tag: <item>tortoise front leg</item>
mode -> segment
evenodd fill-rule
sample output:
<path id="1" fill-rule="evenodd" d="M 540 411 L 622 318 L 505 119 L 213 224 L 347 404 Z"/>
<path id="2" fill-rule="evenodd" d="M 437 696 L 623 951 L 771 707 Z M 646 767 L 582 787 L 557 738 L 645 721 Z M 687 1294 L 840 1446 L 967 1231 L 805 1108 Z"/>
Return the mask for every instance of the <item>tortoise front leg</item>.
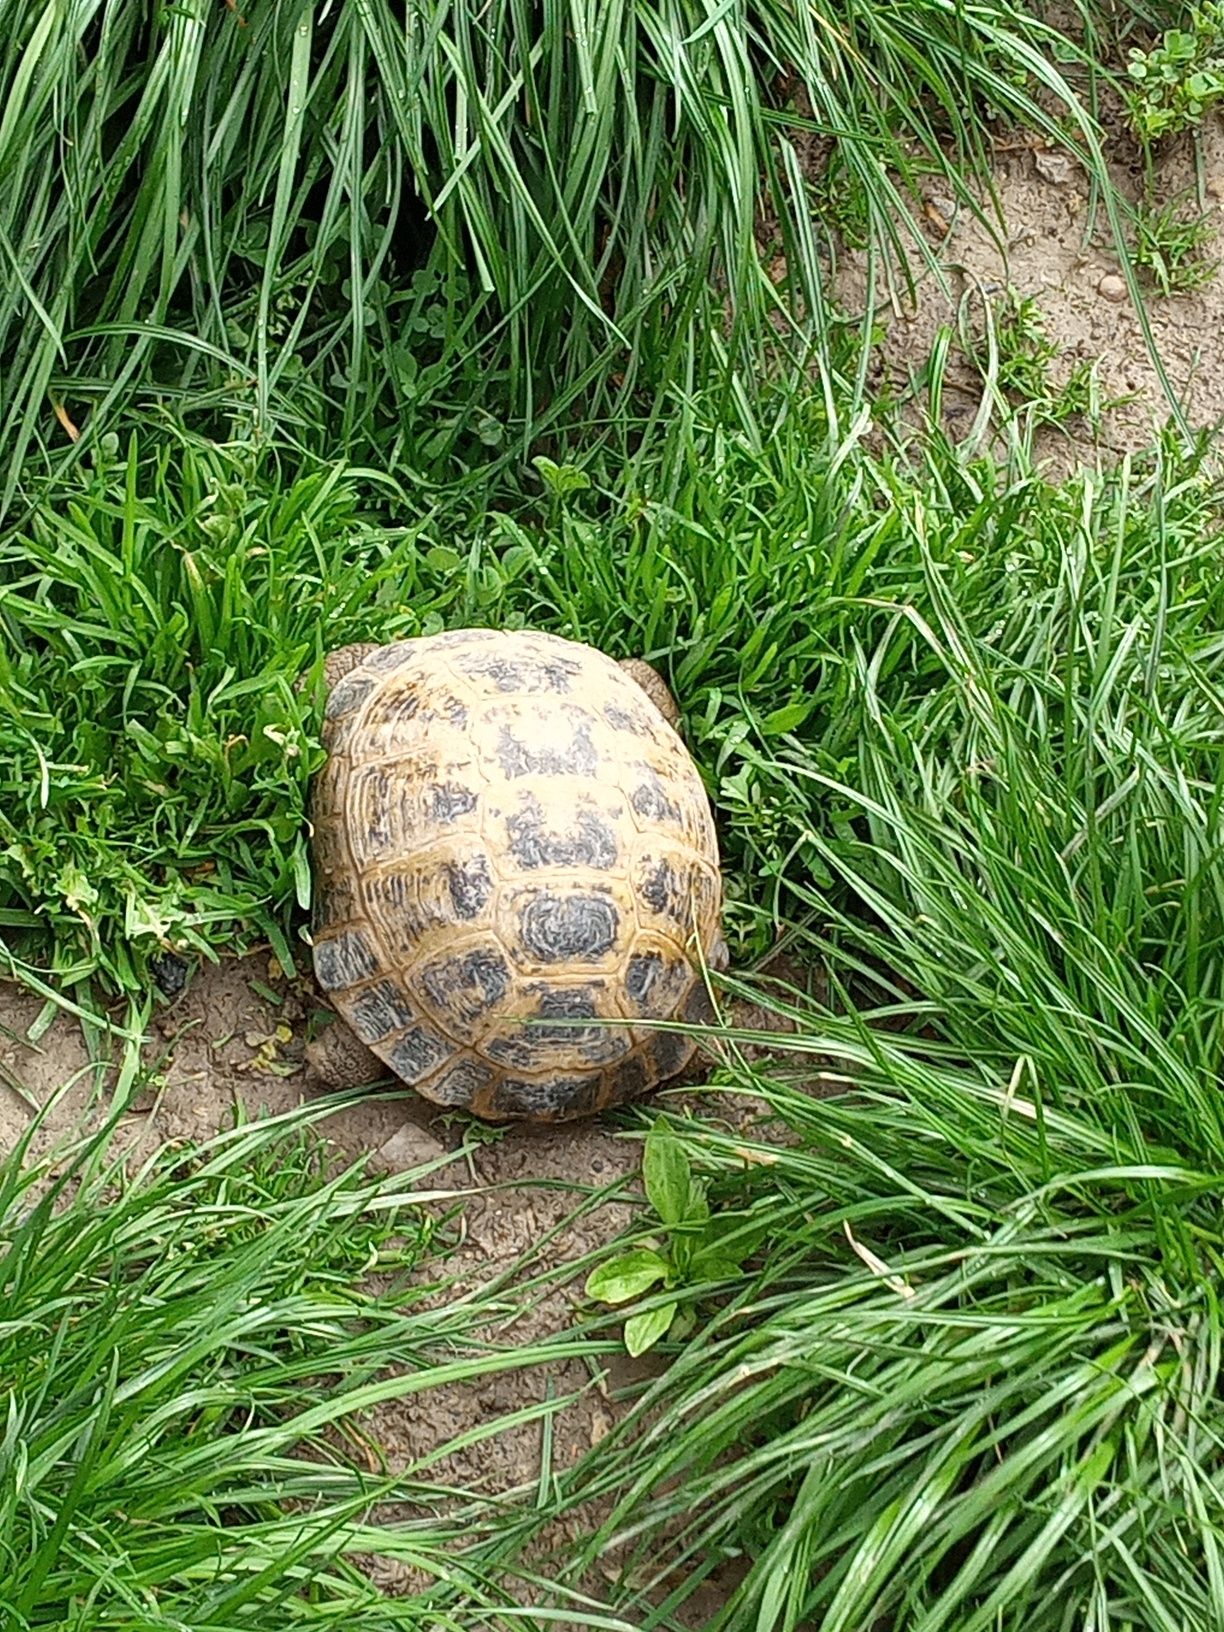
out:
<path id="1" fill-rule="evenodd" d="M 326 689 L 329 693 L 338 682 L 380 648 L 378 642 L 357 642 L 330 652 L 324 658 L 323 678 Z"/>
<path id="2" fill-rule="evenodd" d="M 306 1079 L 309 1085 L 338 1090 L 365 1086 L 392 1075 L 388 1068 L 351 1030 L 343 1021 L 338 1019 L 305 1048 Z"/>

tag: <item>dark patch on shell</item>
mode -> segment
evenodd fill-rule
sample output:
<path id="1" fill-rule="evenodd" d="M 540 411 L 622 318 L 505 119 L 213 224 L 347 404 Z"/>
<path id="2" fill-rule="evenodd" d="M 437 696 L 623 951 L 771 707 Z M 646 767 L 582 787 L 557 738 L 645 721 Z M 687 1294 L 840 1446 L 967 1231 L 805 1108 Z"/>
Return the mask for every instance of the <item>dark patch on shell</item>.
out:
<path id="1" fill-rule="evenodd" d="M 481 947 L 435 959 L 421 971 L 419 978 L 421 986 L 442 1014 L 472 1024 L 487 1015 L 505 996 L 511 981 L 511 971 L 502 955 L 494 949 Z"/>
<path id="2" fill-rule="evenodd" d="M 648 1046 L 649 1055 L 653 1065 L 656 1082 L 663 1082 L 676 1074 L 690 1059 L 695 1047 L 694 1040 L 680 1033 L 662 1031 L 653 1035 Z"/>
<path id="3" fill-rule="evenodd" d="M 618 849 L 615 831 L 597 810 L 589 806 L 580 807 L 568 830 L 559 830 L 548 823 L 540 803 L 533 795 L 527 795 L 517 813 L 508 818 L 507 829 L 510 852 L 522 868 L 529 869 L 554 866 L 587 867 L 600 871 L 608 871 L 617 861 Z"/>
<path id="4" fill-rule="evenodd" d="M 613 902 L 601 896 L 586 894 L 561 895 L 543 891 L 528 903 L 521 915 L 521 935 L 523 944 L 532 957 L 547 963 L 595 961 L 603 957 L 615 944 L 620 917 Z"/>
<path id="5" fill-rule="evenodd" d="M 418 1018 L 399 989 L 389 981 L 381 981 L 376 985 L 350 995 L 348 1017 L 351 1028 L 364 1043 L 372 1045 L 380 1042 L 391 1034 L 412 1025 Z"/>
<path id="6" fill-rule="evenodd" d="M 640 881 L 639 890 L 641 897 L 654 912 L 680 921 L 683 915 L 680 894 L 680 880 L 675 869 L 668 860 L 663 859 L 651 866 Z"/>
<path id="7" fill-rule="evenodd" d="M 685 1000 L 681 1013 L 683 1020 L 688 1024 L 705 1026 L 714 1024 L 716 1017 L 715 1009 L 709 993 L 703 982 L 699 980 L 695 984 Z"/>
<path id="8" fill-rule="evenodd" d="M 442 915 L 437 907 L 423 907 L 418 892 L 417 873 L 395 871 L 366 878 L 364 892 L 371 910 L 381 922 L 385 931 L 393 936 L 396 950 L 401 953 L 410 950 L 427 930 L 442 921 Z"/>
<path id="9" fill-rule="evenodd" d="M 343 990 L 367 980 L 377 972 L 377 962 L 364 934 L 358 930 L 351 930 L 329 939 L 317 941 L 313 948 L 313 964 L 317 982 L 324 991 Z"/>
<path id="10" fill-rule="evenodd" d="M 329 929 L 351 921 L 358 915 L 358 899 L 350 877 L 337 876 L 317 881 L 311 912 L 312 933 L 319 937 Z"/>
<path id="11" fill-rule="evenodd" d="M 599 1078 L 583 1077 L 504 1078 L 498 1085 L 494 1097 L 494 1110 L 501 1115 L 541 1120 L 587 1114 L 595 1109 Z"/>
<path id="12" fill-rule="evenodd" d="M 631 804 L 635 814 L 650 822 L 663 823 L 680 826 L 682 822 L 681 811 L 675 802 L 668 797 L 662 781 L 652 769 L 645 768 L 641 780 L 631 794 Z"/>
<path id="13" fill-rule="evenodd" d="M 377 766 L 368 766 L 354 773 L 351 786 L 350 811 L 359 812 L 359 819 L 364 825 L 353 834 L 355 843 L 365 855 L 373 857 L 385 854 L 390 847 L 391 839 L 389 824 L 391 785 L 387 772 Z"/>
<path id="14" fill-rule="evenodd" d="M 364 723 L 366 727 L 371 729 L 382 726 L 396 726 L 410 722 L 419 715 L 421 708 L 421 699 L 415 690 L 390 688 L 384 690 L 371 706 Z"/>
<path id="15" fill-rule="evenodd" d="M 568 695 L 572 689 L 572 681 L 581 674 L 581 665 L 572 660 L 555 657 L 518 659 L 499 656 L 478 655 L 466 661 L 459 659 L 454 664 L 456 671 L 474 679 L 488 680 L 502 694 L 550 692 L 557 695 Z"/>
<path id="16" fill-rule="evenodd" d="M 363 668 L 358 667 L 345 676 L 331 689 L 325 706 L 324 717 L 329 722 L 337 720 L 355 711 L 366 699 L 377 683 L 375 677 L 364 672 Z"/>
<path id="17" fill-rule="evenodd" d="M 538 985 L 530 989 L 538 995 L 537 1008 L 520 1031 L 495 1037 L 482 1046 L 483 1052 L 500 1063 L 526 1070 L 543 1069 L 559 1053 L 575 1055 L 595 1068 L 616 1059 L 632 1045 L 628 1031 L 609 1027 L 601 1021 L 596 990 L 590 987 L 557 989 Z M 568 1022 L 595 1022 L 585 1025 Z"/>
<path id="18" fill-rule="evenodd" d="M 425 811 L 428 818 L 436 824 L 445 824 L 453 822 L 473 811 L 478 803 L 478 793 L 471 788 L 453 783 L 437 783 L 426 788 L 424 796 Z"/>
<path id="19" fill-rule="evenodd" d="M 501 1034 L 483 1041 L 480 1046 L 480 1051 L 500 1066 L 510 1066 L 520 1070 L 530 1070 L 545 1067 L 548 1063 L 548 1048 L 534 1046 L 530 1037 L 524 1031 L 511 1034 Z"/>
<path id="20" fill-rule="evenodd" d="M 414 1086 L 436 1072 L 450 1056 L 453 1050 L 445 1041 L 424 1027 L 417 1025 L 385 1053 L 386 1064 L 409 1086 Z"/>
<path id="21" fill-rule="evenodd" d="M 625 707 L 616 703 L 604 704 L 603 712 L 605 720 L 615 730 L 628 732 L 635 735 L 650 734 L 652 723 L 644 711 Z"/>
<path id="22" fill-rule="evenodd" d="M 503 774 L 510 779 L 530 775 L 573 775 L 581 777 L 593 777 L 597 770 L 598 756 L 590 735 L 590 726 L 585 721 L 576 727 L 569 745 L 562 749 L 547 747 L 534 747 L 515 736 L 507 726 L 502 726 L 499 737 L 497 755 Z"/>
<path id="23" fill-rule="evenodd" d="M 452 728 L 460 731 L 466 728 L 468 721 L 468 710 L 462 699 L 452 694 L 440 694 L 430 699 L 432 707 L 429 711 L 429 717 L 441 718 Z"/>
<path id="24" fill-rule="evenodd" d="M 638 1014 L 646 1018 L 672 1018 L 692 977 L 688 965 L 681 960 L 665 958 L 659 951 L 632 954 L 626 966 L 624 985 L 627 996 Z"/>
<path id="25" fill-rule="evenodd" d="M 490 899 L 494 886 L 488 859 L 482 854 L 477 854 L 460 861 L 448 862 L 445 868 L 450 899 L 456 918 L 469 922 L 480 914 Z"/>
<path id="26" fill-rule="evenodd" d="M 495 1073 L 491 1067 L 470 1059 L 461 1059 L 442 1071 L 427 1084 L 427 1096 L 431 1101 L 445 1106 L 466 1107 L 492 1082 Z"/>
<path id="27" fill-rule="evenodd" d="M 412 642 L 395 642 L 378 648 L 363 659 L 362 667 L 379 674 L 387 674 L 401 667 L 412 656 L 413 648 Z"/>

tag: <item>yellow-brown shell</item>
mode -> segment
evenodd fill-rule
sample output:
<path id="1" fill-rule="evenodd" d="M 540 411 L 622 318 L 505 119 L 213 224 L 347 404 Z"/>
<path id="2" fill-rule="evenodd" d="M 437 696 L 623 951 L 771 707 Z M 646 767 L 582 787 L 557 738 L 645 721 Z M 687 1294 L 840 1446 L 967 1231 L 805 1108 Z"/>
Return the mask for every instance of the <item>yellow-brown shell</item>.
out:
<path id="1" fill-rule="evenodd" d="M 644 1093 L 679 1070 L 693 1054 L 691 1037 L 622 1022 L 699 1021 L 709 1016 L 700 964 L 721 965 L 721 886 L 715 829 L 703 783 L 681 740 L 639 686 L 614 661 L 588 647 L 540 632 L 451 632 L 378 648 L 332 688 L 323 733 L 329 756 L 312 797 L 316 902 L 313 931 L 315 976 L 345 1022 L 394 1073 L 430 1100 L 495 1119 L 552 1120 L 584 1115 Z"/>

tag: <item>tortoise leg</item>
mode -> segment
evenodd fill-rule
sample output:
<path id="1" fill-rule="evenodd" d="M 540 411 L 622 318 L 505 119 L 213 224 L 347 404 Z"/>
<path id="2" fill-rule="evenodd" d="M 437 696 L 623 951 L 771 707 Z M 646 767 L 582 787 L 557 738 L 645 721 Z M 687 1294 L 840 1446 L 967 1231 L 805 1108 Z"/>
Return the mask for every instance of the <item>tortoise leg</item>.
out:
<path id="1" fill-rule="evenodd" d="M 654 667 L 641 658 L 620 659 L 619 665 L 642 689 L 673 729 L 679 730 L 681 715 L 679 707 L 664 679 Z"/>
<path id="2" fill-rule="evenodd" d="M 305 1048 L 307 1081 L 312 1085 L 338 1090 L 368 1085 L 391 1075 L 385 1064 L 340 1020 L 336 1020 Z"/>
<path id="3" fill-rule="evenodd" d="M 323 678 L 326 689 L 330 692 L 338 682 L 359 665 L 372 653 L 380 649 L 378 642 L 361 642 L 351 644 L 328 653 L 324 660 Z"/>
<path id="4" fill-rule="evenodd" d="M 364 642 L 351 644 L 328 653 L 324 656 L 323 679 L 325 694 L 330 692 L 338 682 L 359 665 L 372 653 L 379 649 L 378 643 Z M 294 691 L 300 694 L 306 683 L 309 671 L 303 671 L 294 682 Z"/>

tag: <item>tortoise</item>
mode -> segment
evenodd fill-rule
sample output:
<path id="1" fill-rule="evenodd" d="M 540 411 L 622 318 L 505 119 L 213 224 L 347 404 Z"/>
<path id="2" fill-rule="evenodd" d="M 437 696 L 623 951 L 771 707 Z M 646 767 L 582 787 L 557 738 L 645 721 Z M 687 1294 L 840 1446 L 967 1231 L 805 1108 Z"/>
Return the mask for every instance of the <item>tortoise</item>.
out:
<path id="1" fill-rule="evenodd" d="M 704 971 L 726 966 L 718 840 L 704 784 L 678 733 L 679 713 L 662 677 L 641 659 L 618 662 L 591 647 L 542 632 L 471 629 L 333 652 L 325 665 L 324 765 L 311 792 L 315 979 L 339 1017 L 307 1050 L 312 1077 L 332 1087 L 354 1086 L 393 1074 L 430 1101 L 494 1121 L 558 1121 L 588 1115 L 643 1094 L 680 1072 L 691 1061 L 696 1040 L 659 1022 L 701 1023 L 713 1017 Z"/>

